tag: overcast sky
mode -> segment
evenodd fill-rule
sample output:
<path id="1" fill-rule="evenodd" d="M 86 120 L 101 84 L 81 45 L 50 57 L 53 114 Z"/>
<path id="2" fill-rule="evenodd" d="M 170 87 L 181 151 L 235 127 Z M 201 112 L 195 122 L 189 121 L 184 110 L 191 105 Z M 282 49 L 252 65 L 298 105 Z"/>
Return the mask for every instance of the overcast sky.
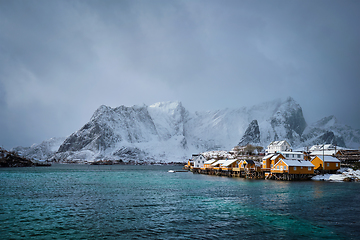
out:
<path id="1" fill-rule="evenodd" d="M 178 100 L 190 111 L 210 110 L 248 106 L 282 97 L 292 96 L 302 107 L 306 120 L 310 123 L 330 115 L 335 115 L 339 121 L 355 128 L 360 128 L 360 25 L 360 1 L 303 0 L 295 1 L 283 0 L 189 1 L 146 1 L 82 1 L 0 0 L 0 145 L 6 148 L 31 145 L 53 137 L 69 135 L 84 125 L 99 106 L 103 104 L 113 107 L 121 106 L 150 105 L 157 102 Z"/>

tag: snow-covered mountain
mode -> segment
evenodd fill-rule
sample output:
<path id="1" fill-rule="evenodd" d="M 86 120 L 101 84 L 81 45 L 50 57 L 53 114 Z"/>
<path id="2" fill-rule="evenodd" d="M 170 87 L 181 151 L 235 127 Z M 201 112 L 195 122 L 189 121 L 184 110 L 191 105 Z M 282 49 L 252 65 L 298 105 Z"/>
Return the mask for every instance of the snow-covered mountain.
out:
<path id="1" fill-rule="evenodd" d="M 308 146 L 317 143 L 335 143 L 340 146 L 344 146 L 356 148 L 360 145 L 360 130 L 354 130 L 347 126 L 339 124 L 333 116 L 321 120 L 314 124 L 307 126 L 300 106 L 290 97 L 285 100 L 279 99 L 246 108 L 189 113 L 180 102 L 165 102 L 147 106 L 146 105 L 129 107 L 122 106 L 115 108 L 101 106 L 96 110 L 88 123 L 65 139 L 58 149 L 53 159 L 61 161 L 67 161 L 123 160 L 164 161 L 168 162 L 175 161 L 184 161 L 194 153 L 215 150 L 229 150 L 237 144 L 244 145 L 250 143 L 266 147 L 271 141 L 285 139 L 294 147 Z"/>
<path id="2" fill-rule="evenodd" d="M 12 151 L 18 152 L 17 153 L 21 156 L 23 156 L 30 159 L 41 160 L 47 160 L 53 157 L 55 153 L 56 153 L 60 146 L 64 141 L 66 137 L 57 137 L 46 140 L 39 144 L 34 144 L 30 147 L 21 147 L 21 146 L 13 148 Z"/>
<path id="3" fill-rule="evenodd" d="M 325 143 L 330 143 L 338 146 L 352 148 L 357 149 L 360 145 L 360 130 L 356 130 L 346 125 L 340 124 L 334 116 L 328 116 L 330 117 L 325 117 L 306 128 L 301 138 L 302 146 L 308 146 Z"/>

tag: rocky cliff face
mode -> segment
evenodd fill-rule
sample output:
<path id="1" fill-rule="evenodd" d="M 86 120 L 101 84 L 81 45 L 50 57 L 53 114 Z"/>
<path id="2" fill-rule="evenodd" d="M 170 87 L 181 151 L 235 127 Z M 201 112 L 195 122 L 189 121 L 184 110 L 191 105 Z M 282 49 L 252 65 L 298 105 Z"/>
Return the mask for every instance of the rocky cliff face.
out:
<path id="1" fill-rule="evenodd" d="M 259 126 L 257 120 L 253 120 L 249 125 L 239 143 L 237 144 L 240 146 L 244 146 L 250 144 L 254 145 L 258 145 L 261 144 L 260 139 L 260 133 Z"/>
<path id="2" fill-rule="evenodd" d="M 290 97 L 283 101 L 279 99 L 252 107 L 248 111 L 249 116 L 258 121 L 259 128 L 260 134 L 260 141 L 253 139 L 254 140 L 249 139 L 249 143 L 253 142 L 266 147 L 269 142 L 276 140 L 281 140 L 286 139 L 290 144 L 294 146 L 298 146 L 301 142 L 300 137 L 307 125 L 303 115 L 302 109 L 299 104 L 296 103 L 295 100 Z"/>

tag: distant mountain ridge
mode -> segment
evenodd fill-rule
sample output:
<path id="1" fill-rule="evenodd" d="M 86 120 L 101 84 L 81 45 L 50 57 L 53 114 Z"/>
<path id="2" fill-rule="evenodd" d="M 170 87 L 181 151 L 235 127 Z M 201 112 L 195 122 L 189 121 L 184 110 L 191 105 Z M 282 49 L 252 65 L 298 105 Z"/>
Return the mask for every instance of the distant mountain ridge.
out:
<path id="1" fill-rule="evenodd" d="M 49 151 L 47 155 L 42 151 L 43 156 L 47 157 L 51 155 L 53 160 L 62 161 L 131 160 L 150 161 L 184 161 L 193 153 L 215 150 L 229 150 L 237 144 L 244 145 L 250 143 L 266 147 L 271 141 L 285 139 L 295 148 L 324 143 L 333 143 L 339 146 L 357 148 L 360 144 L 360 130 L 355 130 L 350 127 L 337 123 L 336 117 L 330 116 L 308 126 L 303 115 L 302 107 L 290 97 L 284 100 L 278 99 L 247 108 L 231 109 L 191 113 L 184 108 L 181 102 L 164 102 L 151 105 L 135 106 L 130 107 L 122 106 L 114 108 L 102 105 L 96 110 L 88 123 L 65 139 L 59 146 L 56 153 Z M 27 151 L 22 151 L 22 155 L 27 155 Z"/>

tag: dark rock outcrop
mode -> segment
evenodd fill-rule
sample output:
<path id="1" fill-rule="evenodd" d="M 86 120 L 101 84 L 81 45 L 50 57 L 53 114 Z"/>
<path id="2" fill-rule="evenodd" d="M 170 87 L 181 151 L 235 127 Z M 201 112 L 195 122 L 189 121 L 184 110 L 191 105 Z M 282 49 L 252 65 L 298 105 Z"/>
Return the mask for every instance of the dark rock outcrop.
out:
<path id="1" fill-rule="evenodd" d="M 34 164 L 31 160 L 20 156 L 16 153 L 14 152 L 10 152 L 4 149 L 0 148 L 0 167 L 29 167 L 34 165 Z"/>
<path id="2" fill-rule="evenodd" d="M 250 144 L 256 144 L 254 145 L 260 144 L 260 131 L 259 126 L 257 120 L 253 120 L 249 125 L 239 143 L 237 144 L 240 146 L 244 146 Z"/>

